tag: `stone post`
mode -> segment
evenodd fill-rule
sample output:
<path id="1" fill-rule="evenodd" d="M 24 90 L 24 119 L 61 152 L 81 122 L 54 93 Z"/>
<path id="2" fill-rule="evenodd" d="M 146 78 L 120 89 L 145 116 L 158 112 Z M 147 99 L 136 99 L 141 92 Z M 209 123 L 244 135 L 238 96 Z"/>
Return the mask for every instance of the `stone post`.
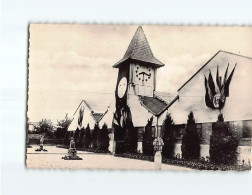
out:
<path id="1" fill-rule="evenodd" d="M 160 137 L 157 137 L 153 142 L 155 155 L 154 158 L 155 171 L 156 170 L 161 170 L 162 166 L 161 168 L 162 162 L 162 148 L 164 144 L 163 141 Z"/>

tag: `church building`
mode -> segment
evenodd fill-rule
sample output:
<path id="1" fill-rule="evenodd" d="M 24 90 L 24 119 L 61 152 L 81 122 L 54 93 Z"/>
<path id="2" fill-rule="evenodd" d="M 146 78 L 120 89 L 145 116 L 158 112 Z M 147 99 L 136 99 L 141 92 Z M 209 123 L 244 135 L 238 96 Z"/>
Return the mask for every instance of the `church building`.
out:
<path id="1" fill-rule="evenodd" d="M 142 148 L 143 134 L 148 120 L 153 116 L 153 136 L 161 136 L 161 128 L 167 114 L 170 113 L 175 125 L 176 130 L 175 134 L 176 140 L 174 155 L 181 158 L 181 144 L 189 113 L 193 112 L 195 119 L 197 130 L 201 138 L 200 155 L 205 158 L 209 157 L 209 151 L 210 137 L 212 133 L 212 126 L 217 120 L 218 114 L 222 113 L 231 130 L 239 137 L 239 145 L 237 153 L 240 162 L 250 163 L 251 159 L 252 111 L 252 89 L 251 91 L 252 79 L 251 75 L 252 69 L 252 58 L 247 57 L 223 51 L 219 51 L 208 61 L 184 84 L 179 88 L 177 94 L 156 91 L 157 71 L 165 65 L 155 58 L 143 30 L 140 25 L 135 33 L 122 59 L 112 66 L 118 69 L 118 74 L 114 97 L 104 110 L 100 113 L 92 111 L 88 105 L 84 100 L 77 110 L 84 106 L 85 110 L 89 110 L 90 119 L 84 117 L 84 123 L 98 123 L 101 125 L 106 123 L 111 132 L 109 149 L 112 153 L 121 152 L 125 137 L 130 129 L 126 128 L 132 128 L 136 131 L 137 147 L 137 152 L 142 153 Z M 72 123 L 70 126 L 74 131 L 76 124 Z"/>

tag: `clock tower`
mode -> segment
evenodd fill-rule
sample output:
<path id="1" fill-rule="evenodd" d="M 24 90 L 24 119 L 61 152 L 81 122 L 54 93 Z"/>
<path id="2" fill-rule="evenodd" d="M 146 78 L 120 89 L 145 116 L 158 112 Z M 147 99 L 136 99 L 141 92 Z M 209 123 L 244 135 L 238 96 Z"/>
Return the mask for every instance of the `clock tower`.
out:
<path id="1" fill-rule="evenodd" d="M 155 58 L 152 52 L 146 37 L 141 26 L 139 26 L 133 37 L 123 58 L 112 67 L 115 68 L 119 68 L 118 76 L 115 93 L 116 103 L 116 110 L 114 116 L 113 122 L 114 128 L 114 137 L 115 141 L 123 140 L 126 134 L 126 130 L 130 125 L 133 129 L 130 107 L 128 102 L 131 97 L 139 97 L 143 96 L 152 97 L 156 88 L 156 69 L 165 65 Z"/>

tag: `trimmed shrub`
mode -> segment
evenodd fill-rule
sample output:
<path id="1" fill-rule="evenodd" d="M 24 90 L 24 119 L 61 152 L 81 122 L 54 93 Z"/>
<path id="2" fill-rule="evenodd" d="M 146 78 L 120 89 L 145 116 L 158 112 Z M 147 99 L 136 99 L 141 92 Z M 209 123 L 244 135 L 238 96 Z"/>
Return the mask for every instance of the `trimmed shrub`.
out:
<path id="1" fill-rule="evenodd" d="M 78 140 L 78 147 L 83 147 L 84 143 L 83 145 L 83 139 L 85 130 L 83 126 L 80 131 L 80 132 Z"/>
<path id="2" fill-rule="evenodd" d="M 99 151 L 100 150 L 107 151 L 109 146 L 109 134 L 108 129 L 106 124 L 104 122 L 104 124 L 101 129 L 98 130 L 97 139 L 97 143 Z"/>
<path id="3" fill-rule="evenodd" d="M 83 140 L 83 145 L 85 148 L 89 148 L 92 140 L 90 129 L 89 125 L 89 123 L 84 131 L 83 139 L 82 142 Z"/>
<path id="4" fill-rule="evenodd" d="M 125 142 L 125 150 L 126 152 L 130 152 L 134 153 L 137 152 L 137 131 L 134 127 L 132 122 L 128 122 L 130 123 L 126 124 L 126 131 L 124 140 Z"/>
<path id="5" fill-rule="evenodd" d="M 192 112 L 190 112 L 190 113 L 188 116 L 187 125 L 185 130 L 185 134 L 183 135 L 182 142 L 181 150 L 182 152 L 182 158 L 186 159 L 187 160 L 194 159 L 198 159 L 200 156 L 200 138 L 197 131 L 194 116 Z"/>
<path id="6" fill-rule="evenodd" d="M 98 124 L 96 123 L 94 127 L 94 128 L 91 133 L 92 143 L 92 148 L 97 148 L 97 136 L 98 132 L 100 129 Z"/>
<path id="7" fill-rule="evenodd" d="M 70 133 L 71 132 L 67 131 L 64 138 L 64 145 L 69 145 L 70 141 L 69 143 L 70 136 Z"/>
<path id="8" fill-rule="evenodd" d="M 74 133 L 74 140 L 76 147 L 79 147 L 79 142 L 77 141 L 79 141 L 78 137 L 79 139 L 80 129 L 79 131 L 78 127 Z"/>
<path id="9" fill-rule="evenodd" d="M 143 137 L 143 154 L 148 155 L 154 155 L 154 148 L 153 144 L 154 138 L 152 130 L 153 117 L 152 116 L 149 120 L 148 118 L 147 125 L 145 127 L 145 131 Z"/>
<path id="10" fill-rule="evenodd" d="M 232 135 L 232 133 L 229 128 L 228 124 L 224 122 L 224 118 L 222 114 L 219 114 L 217 123 L 214 123 L 212 127 L 212 134 L 210 138 L 210 161 L 219 164 L 224 164 L 229 165 L 236 164 L 237 161 L 236 152 L 238 145 L 238 138 Z"/>
<path id="11" fill-rule="evenodd" d="M 163 128 L 163 132 L 162 137 L 164 144 L 163 148 L 162 153 L 163 156 L 169 158 L 173 158 L 174 154 L 175 142 L 176 140 L 174 136 L 174 124 L 172 118 L 170 114 L 167 114 L 165 121 L 164 119 Z"/>

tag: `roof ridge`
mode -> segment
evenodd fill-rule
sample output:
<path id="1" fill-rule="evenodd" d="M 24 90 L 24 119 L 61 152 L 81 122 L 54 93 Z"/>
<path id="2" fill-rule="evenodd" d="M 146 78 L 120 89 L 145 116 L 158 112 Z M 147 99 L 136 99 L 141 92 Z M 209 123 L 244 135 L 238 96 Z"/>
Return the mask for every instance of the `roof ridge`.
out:
<path id="1" fill-rule="evenodd" d="M 131 58 L 134 53 L 136 46 L 138 42 L 139 35 L 140 29 L 143 29 L 141 28 L 143 27 L 139 26 L 136 33 L 136 37 L 135 41 L 134 46 L 130 55 L 129 54 L 129 58 L 130 56 Z"/>
<path id="2" fill-rule="evenodd" d="M 113 68 L 118 68 L 119 66 L 120 65 L 127 60 L 131 59 L 132 60 L 141 61 L 146 63 L 150 63 L 153 66 L 157 68 L 164 66 L 164 64 L 155 58 L 150 46 L 147 38 L 142 28 L 142 26 L 138 26 L 138 27 L 130 42 L 130 43 L 122 59 L 119 61 L 114 65 L 113 64 Z"/>
<path id="3" fill-rule="evenodd" d="M 219 52 L 223 52 L 228 54 L 235 55 L 240 57 L 249 58 L 247 59 L 252 59 L 252 57 L 245 56 L 238 54 L 226 51 L 222 50 L 219 50 Z"/>
<path id="4" fill-rule="evenodd" d="M 197 72 L 184 83 L 178 90 L 179 92 L 190 80 L 204 68 L 208 63 L 212 61 L 213 57 L 214 58 L 221 52 L 229 54 L 234 55 L 241 57 L 248 58 L 246 59 L 251 59 L 252 61 L 252 58 L 250 57 L 244 56 L 230 52 L 222 50 L 220 50 L 215 54 L 214 55 L 214 56 L 209 59 Z"/>
<path id="5" fill-rule="evenodd" d="M 94 112 L 90 105 L 88 104 L 86 100 L 82 100 L 86 105 L 91 112 Z"/>

